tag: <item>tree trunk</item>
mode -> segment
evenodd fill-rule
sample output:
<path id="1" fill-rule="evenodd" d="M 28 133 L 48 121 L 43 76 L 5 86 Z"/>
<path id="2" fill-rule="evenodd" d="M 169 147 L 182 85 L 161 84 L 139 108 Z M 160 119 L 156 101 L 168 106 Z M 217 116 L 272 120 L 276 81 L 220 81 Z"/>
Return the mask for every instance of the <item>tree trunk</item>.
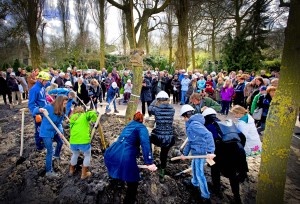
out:
<path id="1" fill-rule="evenodd" d="M 172 58 L 173 60 L 172 54 L 173 56 L 172 50 L 173 52 L 173 38 L 172 33 L 169 33 L 168 37 L 169 47 L 169 64 L 171 65 L 173 61 Z"/>
<path id="2" fill-rule="evenodd" d="M 178 46 L 175 56 L 176 54 L 176 67 L 182 69 L 182 68 L 186 69 L 188 64 L 188 21 L 189 1 L 191 0 L 184 0 L 176 2 L 176 14 L 178 21 L 178 31 L 179 29 L 178 38 Z"/>
<path id="3" fill-rule="evenodd" d="M 300 71 L 299 67 L 300 61 L 300 52 L 299 54 L 300 43 L 299 39 L 300 33 L 299 21 L 300 17 L 300 0 L 291 0 L 289 16 L 287 26 L 285 33 L 285 40 L 282 60 L 281 75 L 279 85 L 270 107 L 267 119 L 260 170 L 259 175 L 258 182 L 257 203 L 283 203 L 287 164 L 290 153 L 290 146 L 300 101 L 300 96 L 299 92 L 300 80 L 299 81 Z"/>
<path id="4" fill-rule="evenodd" d="M 105 0 L 101 0 L 99 1 L 100 7 L 100 69 L 104 67 L 105 67 L 105 20 L 104 16 L 105 4 Z"/>
<path id="5" fill-rule="evenodd" d="M 125 17 L 123 10 L 122 13 L 122 33 L 123 31 L 122 37 L 123 51 L 123 55 L 126 55 L 126 50 L 127 52 L 126 46 L 127 48 L 126 33 L 126 20 L 125 22 L 126 15 Z"/>
<path id="6" fill-rule="evenodd" d="M 32 67 L 33 69 L 39 67 L 41 63 L 41 57 L 40 48 L 37 37 L 38 19 L 37 19 L 39 15 L 38 13 L 39 9 L 39 1 L 35 1 L 37 2 L 29 3 L 28 4 L 28 10 L 27 27 L 30 39 L 30 47 L 31 57 Z"/>
<path id="7" fill-rule="evenodd" d="M 127 38 L 129 42 L 129 45 L 131 49 L 134 49 L 135 40 L 134 36 L 135 36 L 133 32 L 132 26 L 131 26 L 133 22 L 131 17 L 130 10 L 131 9 L 127 10 L 128 9 L 124 10 L 124 13 L 126 17 L 126 24 Z"/>
<path id="8" fill-rule="evenodd" d="M 240 13 L 239 0 L 235 0 L 235 14 L 236 30 L 236 37 L 240 35 L 241 27 L 241 22 Z"/>
<path id="9" fill-rule="evenodd" d="M 145 35 L 145 41 L 146 55 L 149 55 L 150 51 L 149 44 L 149 35 L 148 31 Z"/>
<path id="10" fill-rule="evenodd" d="M 212 61 L 215 62 L 216 58 L 216 44 L 215 39 L 216 37 L 215 32 L 215 28 L 213 25 L 212 31 L 212 35 L 211 33 L 212 42 L 211 40 L 212 43 L 211 47 L 212 45 Z"/>
<path id="11" fill-rule="evenodd" d="M 194 72 L 195 66 L 195 49 L 194 34 L 192 26 L 190 29 L 191 33 L 191 38 L 190 36 L 191 42 L 191 48 L 192 62 L 192 68 Z"/>

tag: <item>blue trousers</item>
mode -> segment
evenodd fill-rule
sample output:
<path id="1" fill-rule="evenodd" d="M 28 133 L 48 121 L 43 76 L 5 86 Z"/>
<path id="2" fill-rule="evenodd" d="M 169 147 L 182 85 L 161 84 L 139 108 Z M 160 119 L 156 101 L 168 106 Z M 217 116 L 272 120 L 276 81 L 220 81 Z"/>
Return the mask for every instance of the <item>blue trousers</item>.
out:
<path id="1" fill-rule="evenodd" d="M 36 145 L 36 149 L 39 150 L 43 150 L 45 146 L 44 147 L 43 139 L 39 136 L 41 123 L 42 122 L 38 123 L 35 121 L 35 117 L 33 117 L 34 121 L 35 128 L 35 132 L 34 136 Z"/>
<path id="2" fill-rule="evenodd" d="M 186 91 L 181 91 L 181 103 L 184 104 L 185 104 L 186 99 L 185 95 Z"/>
<path id="3" fill-rule="evenodd" d="M 210 192 L 209 194 L 206 178 L 204 174 L 204 164 L 205 166 L 206 159 L 193 159 L 192 162 L 192 179 L 191 181 L 194 186 L 200 188 L 201 196 L 201 197 L 206 198 L 210 198 Z"/>
<path id="4" fill-rule="evenodd" d="M 53 156 L 53 142 L 51 137 L 43 137 L 43 139 L 45 146 L 47 150 L 46 159 L 46 173 L 52 171 L 52 157 L 59 158 L 63 143 L 62 139 L 60 138 L 58 134 L 55 134 L 53 140 L 57 143 L 54 154 Z"/>
<path id="5" fill-rule="evenodd" d="M 118 110 L 116 108 L 116 100 L 115 99 L 113 100 L 114 110 Z M 112 99 L 113 98 L 107 98 L 107 101 L 110 105 L 110 103 Z M 106 110 L 110 109 L 108 104 L 106 107 Z"/>

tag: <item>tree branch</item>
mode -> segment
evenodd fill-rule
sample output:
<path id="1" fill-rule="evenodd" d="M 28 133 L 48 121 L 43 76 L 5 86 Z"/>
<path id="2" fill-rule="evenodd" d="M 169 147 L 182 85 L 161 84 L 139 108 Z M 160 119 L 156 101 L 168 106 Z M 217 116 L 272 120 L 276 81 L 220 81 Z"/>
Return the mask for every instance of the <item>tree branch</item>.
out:
<path id="1" fill-rule="evenodd" d="M 290 7 L 290 2 L 285 2 L 282 0 L 280 0 L 279 8 L 280 7 Z"/>
<path id="2" fill-rule="evenodd" d="M 113 0 L 107 0 L 109 3 L 118 8 L 122 10 L 125 10 L 125 6 L 118 3 Z"/>

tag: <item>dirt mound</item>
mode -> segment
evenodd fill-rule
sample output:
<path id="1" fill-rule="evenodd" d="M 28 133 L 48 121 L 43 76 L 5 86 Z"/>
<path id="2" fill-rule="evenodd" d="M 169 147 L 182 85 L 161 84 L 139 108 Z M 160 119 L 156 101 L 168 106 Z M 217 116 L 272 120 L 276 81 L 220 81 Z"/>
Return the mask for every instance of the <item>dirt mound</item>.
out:
<path id="1" fill-rule="evenodd" d="M 60 163 L 54 161 L 54 167 L 56 171 L 60 173 L 60 179 L 56 180 L 47 179 L 45 176 L 45 158 L 46 152 L 35 152 L 33 119 L 29 113 L 26 113 L 25 121 L 24 150 L 24 156 L 26 159 L 21 165 L 15 166 L 18 159 L 20 139 L 21 113 L 17 111 L 12 111 L 2 106 L 0 109 L 0 123 L 1 130 L 0 157 L 1 161 L 0 166 L 0 203 L 41 203 L 45 202 L 56 203 L 121 203 L 125 195 L 125 188 L 123 183 L 115 183 L 110 181 L 103 159 L 103 153 L 101 149 L 100 140 L 98 133 L 94 136 L 92 144 L 92 160 L 91 167 L 92 177 L 84 182 L 80 178 L 81 168 L 78 169 L 73 177 L 68 176 L 68 170 L 71 153 L 63 146 Z M 179 161 L 181 162 L 168 163 L 166 180 L 163 184 L 159 182 L 158 172 L 151 173 L 146 170 L 141 170 L 141 175 L 142 179 L 139 186 L 137 199 L 138 203 L 199 203 L 199 190 L 183 185 L 183 179 L 190 179 L 190 174 L 185 174 L 178 176 L 174 176 L 179 172 L 190 167 L 189 161 Z M 249 181 L 241 185 L 241 196 L 244 203 L 254 203 L 255 201 L 257 176 L 260 162 L 260 157 L 248 158 L 249 170 Z M 106 141 L 109 145 L 116 140 L 125 125 L 124 117 L 113 115 L 103 115 L 101 121 Z M 221 201 L 217 196 L 212 193 L 211 195 L 213 203 L 230 203 L 233 199 L 228 179 L 222 177 L 222 189 L 224 192 L 224 197 Z M 174 132 L 176 139 L 176 143 L 169 153 L 170 159 L 175 149 L 178 149 L 185 139 L 184 126 L 182 122 L 176 121 L 174 124 Z M 159 166 L 159 151 L 155 147 L 154 152 L 155 161 Z M 205 167 L 208 182 L 211 187 L 210 167 Z M 146 125 L 151 131 L 154 121 L 147 121 Z M 66 137 L 69 138 L 68 128 L 65 132 Z M 139 163 L 142 164 L 142 154 L 139 159 Z"/>

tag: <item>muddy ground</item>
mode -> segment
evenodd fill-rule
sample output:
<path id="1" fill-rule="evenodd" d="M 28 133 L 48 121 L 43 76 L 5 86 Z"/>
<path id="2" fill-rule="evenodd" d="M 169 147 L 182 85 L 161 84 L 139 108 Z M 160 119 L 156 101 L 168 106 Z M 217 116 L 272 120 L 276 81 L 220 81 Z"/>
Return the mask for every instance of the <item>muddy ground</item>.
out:
<path id="1" fill-rule="evenodd" d="M 103 152 L 101 151 L 100 140 L 97 132 L 92 143 L 92 164 L 90 169 L 92 173 L 92 178 L 82 181 L 80 178 L 80 170 L 72 177 L 68 176 L 68 172 L 69 160 L 71 155 L 64 146 L 63 148 L 60 163 L 55 163 L 55 169 L 61 174 L 60 179 L 56 180 L 50 180 L 45 177 L 45 159 L 46 151 L 36 153 L 34 141 L 34 128 L 32 116 L 28 112 L 25 114 L 24 155 L 26 159 L 21 165 L 15 165 L 19 158 L 20 142 L 21 112 L 17 110 L 21 107 L 11 110 L 6 106 L 0 104 L 0 203 L 122 203 L 125 193 L 125 187 L 121 185 L 114 185 L 110 183 L 106 169 L 103 160 Z M 139 186 L 137 199 L 138 203 L 199 203 L 199 192 L 184 185 L 182 181 L 190 178 L 189 173 L 176 177 L 175 174 L 189 167 L 189 161 L 180 162 L 174 163 L 169 163 L 167 169 L 166 183 L 161 184 L 158 179 L 158 172 L 151 173 L 146 170 L 141 170 L 142 178 Z M 300 198 L 299 171 L 300 167 L 299 154 L 299 141 L 293 141 L 292 148 L 287 174 L 287 178 L 285 194 L 285 203 L 300 203 Z M 248 158 L 249 172 L 249 181 L 243 183 L 240 190 L 243 203 L 255 203 L 257 177 L 260 163 L 260 156 L 253 158 Z M 101 120 L 107 144 L 112 143 L 118 136 L 125 124 L 123 116 L 109 115 L 104 115 Z M 233 203 L 233 198 L 228 179 L 222 177 L 222 189 L 224 193 L 224 199 L 219 199 L 213 192 L 211 195 L 212 203 Z M 176 144 L 171 150 L 169 154 L 170 158 L 174 149 L 179 148 L 185 138 L 184 127 L 183 123 L 176 120 L 174 124 Z M 210 168 L 205 167 L 209 187 L 211 187 Z M 158 148 L 154 150 L 154 155 L 157 164 L 159 164 Z M 152 120 L 145 123 L 151 131 L 153 124 Z M 67 128 L 65 134 L 68 139 L 69 136 Z M 142 165 L 142 157 L 140 157 L 140 162 Z M 25 107 L 26 103 L 21 106 Z"/>

